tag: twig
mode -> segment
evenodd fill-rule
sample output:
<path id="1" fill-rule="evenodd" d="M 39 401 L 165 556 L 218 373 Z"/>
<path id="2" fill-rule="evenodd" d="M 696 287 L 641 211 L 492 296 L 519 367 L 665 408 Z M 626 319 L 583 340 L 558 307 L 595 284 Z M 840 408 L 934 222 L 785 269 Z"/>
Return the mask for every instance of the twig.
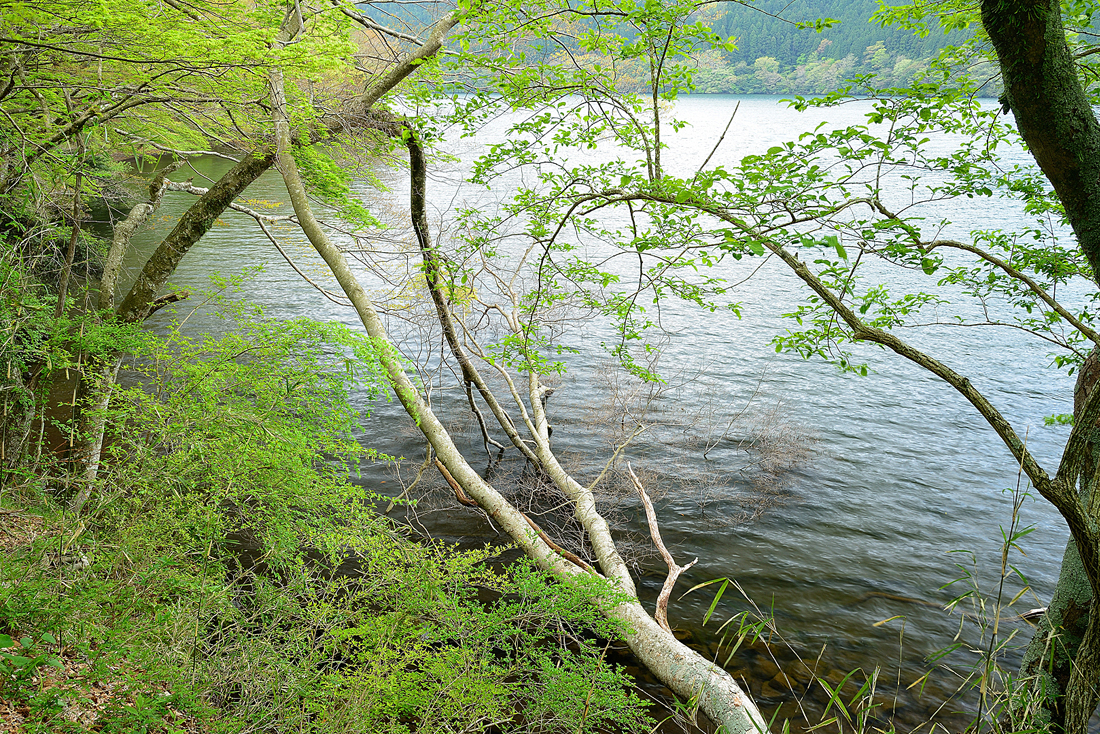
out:
<path id="1" fill-rule="evenodd" d="M 412 482 L 396 497 L 391 500 L 382 514 L 387 514 L 392 511 L 397 502 L 405 498 L 411 490 L 415 488 L 420 481 L 424 471 L 431 465 L 432 459 L 432 446 L 428 444 L 425 460 L 419 468 Z"/>
<path id="2" fill-rule="evenodd" d="M 667 618 L 667 605 L 673 588 L 680 574 L 693 566 L 698 562 L 698 557 L 685 566 L 678 566 L 662 541 L 653 505 L 640 482 L 628 462 L 628 473 L 639 495 L 644 506 L 651 535 L 657 548 L 669 567 L 669 572 L 657 600 L 654 617 L 658 624 L 667 631 L 671 631 Z"/>
<path id="3" fill-rule="evenodd" d="M 605 465 L 602 471 L 597 477 L 586 489 L 591 493 L 605 475 L 617 457 L 634 438 L 645 430 L 650 426 L 645 425 L 641 425 L 621 444 L 617 446 L 613 454 Z"/>
<path id="4" fill-rule="evenodd" d="M 740 101 L 738 101 L 732 114 L 725 128 L 712 149 L 693 177 L 692 184 L 694 184 L 699 175 L 709 162 L 724 139 L 739 109 Z"/>
<path id="5" fill-rule="evenodd" d="M 570 562 L 586 571 L 590 572 L 594 569 L 583 560 L 573 553 L 563 548 L 551 539 L 547 535 L 528 515 L 520 513 L 534 532 L 554 551 Z M 465 506 L 480 508 L 480 505 L 469 497 L 437 457 L 435 463 L 440 472 L 451 487 L 458 501 Z"/>
<path id="6" fill-rule="evenodd" d="M 484 447 L 491 463 L 492 461 L 492 453 L 489 448 L 490 444 L 499 450 L 502 458 L 506 447 L 495 440 L 489 435 L 484 417 L 480 410 L 477 406 L 472 391 L 473 384 L 472 380 L 467 379 L 465 382 L 466 393 L 471 410 L 478 422 L 482 435 Z"/>

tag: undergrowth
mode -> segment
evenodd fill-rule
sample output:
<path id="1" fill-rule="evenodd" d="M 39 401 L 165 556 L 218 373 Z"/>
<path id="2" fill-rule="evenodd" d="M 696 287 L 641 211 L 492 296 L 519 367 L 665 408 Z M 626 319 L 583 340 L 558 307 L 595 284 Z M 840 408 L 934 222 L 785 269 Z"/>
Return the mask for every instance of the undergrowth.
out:
<path id="1" fill-rule="evenodd" d="M 92 497 L 78 517 L 65 508 L 71 491 L 62 464 L 9 473 L 0 518 L 8 549 L 0 555 L 0 659 L 0 700 L 28 732 L 562 732 L 645 731 L 652 725 L 627 676 L 605 661 L 603 642 L 617 633 L 586 600 L 592 592 L 550 579 L 525 561 L 497 571 L 489 564 L 496 550 L 465 551 L 412 542 L 375 510 L 375 494 L 347 480 L 363 460 L 386 460 L 361 448 L 350 436 L 360 420 L 347 401 L 351 385 L 373 384 L 381 394 L 375 344 L 340 327 L 307 321 L 271 322 L 254 308 L 216 297 L 213 305 L 226 321 L 224 336 L 188 339 L 175 328 L 163 339 L 150 338 L 130 356 L 128 388 L 117 388 L 108 411 L 109 443 Z"/>

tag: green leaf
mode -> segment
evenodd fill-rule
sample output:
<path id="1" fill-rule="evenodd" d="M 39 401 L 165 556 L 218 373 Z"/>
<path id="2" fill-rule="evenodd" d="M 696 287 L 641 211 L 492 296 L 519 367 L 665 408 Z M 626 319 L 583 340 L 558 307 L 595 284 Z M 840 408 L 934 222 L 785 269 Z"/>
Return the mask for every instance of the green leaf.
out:
<path id="1" fill-rule="evenodd" d="M 834 235 L 831 235 L 825 238 L 825 242 L 833 247 L 837 253 L 838 257 L 844 260 L 849 260 L 845 249 L 840 242 L 838 237 Z"/>
<path id="2" fill-rule="evenodd" d="M 748 243 L 747 248 L 753 253 L 758 256 L 761 256 L 765 254 L 765 249 L 762 243 L 757 241 L 753 241 Z"/>

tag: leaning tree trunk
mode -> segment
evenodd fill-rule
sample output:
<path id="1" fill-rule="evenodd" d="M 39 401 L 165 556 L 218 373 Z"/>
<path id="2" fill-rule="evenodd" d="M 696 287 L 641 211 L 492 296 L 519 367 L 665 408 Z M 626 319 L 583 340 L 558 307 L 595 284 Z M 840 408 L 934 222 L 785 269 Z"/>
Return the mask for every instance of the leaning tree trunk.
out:
<path id="1" fill-rule="evenodd" d="M 160 205 L 168 185 L 167 175 L 177 167 L 170 166 L 160 172 L 151 183 L 149 199 L 135 206 L 125 220 L 116 227 L 106 262 L 97 305 L 100 311 L 113 311 L 117 320 L 124 323 L 139 323 L 172 299 L 158 301 L 156 297 L 186 253 L 205 234 L 233 200 L 275 162 L 274 150 L 262 150 L 249 154 L 219 179 L 209 191 L 190 207 L 148 260 L 121 305 L 114 307 L 114 295 L 124 254 L 130 239 Z M 77 454 L 82 462 L 78 491 L 69 504 L 70 510 L 79 513 L 91 495 L 99 470 L 106 427 L 106 413 L 121 360 L 117 354 L 106 354 L 88 366 L 82 385 L 81 443 Z"/>
<path id="2" fill-rule="evenodd" d="M 128 323 L 137 323 L 148 317 L 153 309 L 153 301 L 185 254 L 213 225 L 233 200 L 275 162 L 275 150 L 267 149 L 250 153 L 221 177 L 202 197 L 189 208 L 147 262 L 135 283 L 117 310 L 119 320 Z"/>
<path id="3" fill-rule="evenodd" d="M 82 406 L 80 420 L 80 443 L 76 454 L 83 463 L 78 492 L 70 503 L 70 509 L 78 514 L 90 495 L 98 475 L 107 422 L 107 412 L 122 359 L 118 352 L 93 356 L 81 374 L 79 390 Z M 114 292 L 121 272 L 123 258 L 131 238 L 160 206 L 168 184 L 167 176 L 181 166 L 181 162 L 161 170 L 149 186 L 149 199 L 134 206 L 127 217 L 114 228 L 111 247 L 106 259 L 97 302 L 97 313 L 114 312 Z"/>
<path id="4" fill-rule="evenodd" d="M 550 547 L 540 536 L 532 532 L 525 516 L 508 502 L 471 467 L 406 374 L 376 310 L 341 252 L 328 238 L 314 216 L 290 150 L 291 140 L 282 73 L 277 68 L 269 72 L 279 165 L 301 228 L 324 260 L 354 306 L 369 336 L 374 340 L 395 393 L 455 480 L 502 529 L 542 568 L 564 579 L 587 574 Z M 633 593 L 633 582 L 624 588 L 619 578 L 609 578 L 608 595 L 619 593 L 618 599 L 600 598 L 593 599 L 602 612 L 621 623 L 623 637 L 642 662 L 679 695 L 698 702 L 701 709 L 729 734 L 746 734 L 766 731 L 766 723 L 755 705 L 728 673 L 685 646 L 648 616 Z"/>

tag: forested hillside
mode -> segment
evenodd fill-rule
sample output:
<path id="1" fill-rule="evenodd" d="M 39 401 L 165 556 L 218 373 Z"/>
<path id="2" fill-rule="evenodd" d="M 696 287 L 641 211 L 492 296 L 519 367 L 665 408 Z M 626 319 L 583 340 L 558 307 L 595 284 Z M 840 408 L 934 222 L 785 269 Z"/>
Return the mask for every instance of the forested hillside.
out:
<path id="1" fill-rule="evenodd" d="M 751 6 L 734 3 L 724 3 L 706 13 L 705 19 L 714 30 L 722 35 L 737 37 L 737 48 L 726 55 L 731 63 L 743 62 L 751 66 L 759 57 L 773 57 L 783 66 L 795 66 L 804 62 L 812 55 L 830 59 L 842 59 L 850 55 L 862 60 L 868 48 L 880 43 L 889 55 L 918 59 L 928 58 L 949 43 L 964 40 L 961 32 L 950 35 L 933 33 L 922 38 L 899 27 L 884 27 L 870 19 L 879 6 L 876 0 L 761 0 Z M 798 22 L 809 22 L 827 17 L 838 22 L 819 33 L 798 27 Z"/>
<path id="2" fill-rule="evenodd" d="M 946 45 L 963 43 L 969 36 L 969 31 L 933 32 L 923 37 L 897 25 L 884 25 L 874 17 L 879 8 L 878 0 L 762 0 L 749 4 L 730 2 L 707 5 L 693 12 L 692 18 L 735 42 L 728 50 L 711 49 L 693 54 L 687 63 L 695 65 L 694 92 L 703 93 L 780 94 L 822 94 L 833 91 L 855 76 L 874 75 L 873 87 L 905 87 Z M 415 5 L 369 9 L 379 23 L 396 23 L 410 28 L 430 24 L 440 12 L 431 5 Z M 569 46 L 568 56 L 589 66 L 607 65 L 607 56 L 587 53 L 576 41 L 576 35 L 593 23 L 573 19 L 547 49 L 557 51 L 559 42 Z M 619 91 L 644 93 L 648 71 L 643 58 L 621 61 L 615 66 Z M 626 39 L 635 41 L 639 30 L 624 22 L 615 30 Z M 832 21 L 818 32 L 813 26 L 818 19 Z M 1000 89 L 990 86 L 985 92 L 995 97 Z"/>

